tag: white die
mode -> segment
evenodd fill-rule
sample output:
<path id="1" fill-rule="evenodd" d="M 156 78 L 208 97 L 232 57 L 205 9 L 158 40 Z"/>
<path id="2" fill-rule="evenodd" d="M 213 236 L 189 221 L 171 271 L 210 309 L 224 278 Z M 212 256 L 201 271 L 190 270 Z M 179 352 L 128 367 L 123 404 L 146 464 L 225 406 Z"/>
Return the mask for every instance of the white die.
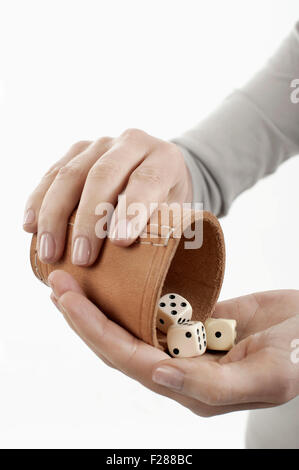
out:
<path id="1" fill-rule="evenodd" d="M 207 345 L 208 349 L 218 351 L 228 351 L 234 346 L 237 334 L 236 333 L 236 320 L 230 319 L 213 318 L 209 318 L 205 323 L 206 332 L 207 336 Z"/>
<path id="2" fill-rule="evenodd" d="M 169 327 L 167 335 L 167 341 L 169 353 L 174 357 L 192 357 L 199 356 L 205 353 L 207 345 L 205 328 L 202 322 L 198 321 L 198 322 L 193 321 L 180 325 L 174 325 Z"/>
<path id="3" fill-rule="evenodd" d="M 191 320 L 192 314 L 192 308 L 189 302 L 183 297 L 179 295 L 174 293 L 169 293 L 160 298 L 158 306 L 157 318 L 156 325 L 158 329 L 164 333 L 167 333 L 168 329 L 171 325 L 179 324 L 183 324 L 187 321 Z"/>

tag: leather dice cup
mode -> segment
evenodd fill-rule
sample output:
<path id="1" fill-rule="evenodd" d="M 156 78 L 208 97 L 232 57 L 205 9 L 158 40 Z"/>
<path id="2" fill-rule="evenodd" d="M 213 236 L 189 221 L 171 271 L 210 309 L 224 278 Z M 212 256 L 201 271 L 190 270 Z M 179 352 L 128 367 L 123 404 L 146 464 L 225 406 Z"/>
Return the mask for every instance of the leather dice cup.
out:
<path id="1" fill-rule="evenodd" d="M 155 237 L 139 238 L 131 247 L 118 247 L 106 238 L 97 261 L 90 267 L 75 266 L 71 262 L 71 235 L 75 214 L 70 218 L 65 251 L 61 260 L 54 264 L 45 264 L 39 260 L 36 250 L 36 234 L 32 239 L 30 253 L 31 266 L 37 278 L 46 284 L 50 272 L 57 269 L 62 269 L 68 272 L 77 280 L 89 299 L 93 302 L 112 320 L 116 322 L 147 343 L 163 349 L 167 348 L 165 335 L 156 330 L 157 305 L 161 296 L 170 292 L 175 292 L 188 299 L 193 309 L 192 320 L 204 322 L 212 314 L 222 286 L 225 264 L 225 250 L 223 234 L 217 218 L 210 213 L 191 210 L 186 217 L 186 210 L 177 224 L 174 216 L 169 227 L 158 223 Z M 199 249 L 186 249 L 183 242 L 191 240 L 184 237 L 185 229 L 193 225 L 202 218 L 203 242 Z M 147 233 L 152 233 L 152 228 L 147 227 Z M 180 238 L 174 237 L 173 233 L 180 234 Z"/>

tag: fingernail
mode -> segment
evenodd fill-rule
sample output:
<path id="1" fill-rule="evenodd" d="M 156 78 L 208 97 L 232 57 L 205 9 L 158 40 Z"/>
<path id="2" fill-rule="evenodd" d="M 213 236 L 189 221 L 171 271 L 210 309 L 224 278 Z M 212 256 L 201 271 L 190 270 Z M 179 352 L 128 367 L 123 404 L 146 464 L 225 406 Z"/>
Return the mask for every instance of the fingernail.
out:
<path id="1" fill-rule="evenodd" d="M 55 242 L 53 237 L 52 234 L 48 233 L 43 233 L 41 236 L 40 240 L 39 253 L 39 257 L 41 260 L 46 262 L 51 260 L 54 257 L 55 253 Z"/>
<path id="2" fill-rule="evenodd" d="M 129 220 L 125 219 L 120 219 L 117 223 L 115 227 L 110 236 L 110 238 L 117 240 L 123 240 L 132 238 L 132 234 L 133 230 L 132 224 Z"/>
<path id="3" fill-rule="evenodd" d="M 33 209 L 28 209 L 24 216 L 23 225 L 32 224 L 35 220 L 35 213 Z"/>
<path id="4" fill-rule="evenodd" d="M 156 369 L 153 373 L 152 380 L 156 383 L 163 386 L 173 389 L 177 390 L 181 390 L 183 387 L 184 379 L 184 375 L 182 372 L 175 368 L 167 366 L 163 366 Z"/>
<path id="5" fill-rule="evenodd" d="M 84 265 L 88 264 L 90 256 L 90 251 L 91 253 L 89 241 L 86 237 L 81 236 L 76 238 L 74 243 L 72 255 L 72 263 L 78 265 Z"/>

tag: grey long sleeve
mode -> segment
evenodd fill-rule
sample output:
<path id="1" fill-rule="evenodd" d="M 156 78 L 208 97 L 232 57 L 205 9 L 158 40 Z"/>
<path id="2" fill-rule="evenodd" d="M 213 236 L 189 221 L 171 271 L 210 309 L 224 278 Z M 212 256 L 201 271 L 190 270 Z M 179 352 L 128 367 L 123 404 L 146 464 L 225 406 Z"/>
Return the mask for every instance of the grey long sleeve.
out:
<path id="1" fill-rule="evenodd" d="M 290 86 L 294 79 L 299 79 L 299 22 L 294 29 L 263 69 L 256 74 L 243 88 L 235 91 L 206 119 L 180 137 L 173 140 L 182 150 L 193 179 L 193 202 L 204 202 L 204 208 L 220 216 L 226 214 L 233 200 L 242 192 L 253 185 L 261 178 L 275 171 L 278 166 L 292 156 L 299 154 L 299 103 L 292 102 L 291 95 L 295 90 Z"/>

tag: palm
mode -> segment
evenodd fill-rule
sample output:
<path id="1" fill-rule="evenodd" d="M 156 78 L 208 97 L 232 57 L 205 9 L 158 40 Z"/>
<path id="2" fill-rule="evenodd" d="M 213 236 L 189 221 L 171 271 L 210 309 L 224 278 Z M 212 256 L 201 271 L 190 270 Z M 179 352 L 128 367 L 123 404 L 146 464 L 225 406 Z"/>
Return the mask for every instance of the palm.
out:
<path id="1" fill-rule="evenodd" d="M 244 409 L 272 406 L 288 400 L 297 393 L 298 383 L 298 371 L 290 361 L 290 343 L 295 338 L 299 338 L 299 291 L 277 291 L 254 294 L 218 303 L 213 317 L 237 319 L 237 343 L 228 354 L 207 353 L 203 356 L 189 359 L 170 358 L 166 353 L 139 340 L 118 325 L 108 320 L 102 312 L 85 297 L 83 292 L 75 280 L 68 274 L 62 271 L 54 271 L 48 278 L 59 301 L 58 308 L 62 308 L 66 319 L 70 325 L 96 354 L 109 365 L 116 368 L 156 392 L 174 399 L 198 414 L 206 416 Z M 183 371 L 185 378 L 183 389 L 178 391 L 155 383 L 152 376 L 154 370 L 164 366 Z M 290 382 L 295 385 L 292 389 L 288 386 Z"/>
<path id="2" fill-rule="evenodd" d="M 213 317 L 235 319 L 237 322 L 237 344 L 234 349 L 237 348 L 241 341 L 249 338 L 257 333 L 264 337 L 263 344 L 259 343 L 259 349 L 265 348 L 269 346 L 275 346 L 279 335 L 280 347 L 281 345 L 282 337 L 294 337 L 294 323 L 298 324 L 298 320 L 286 322 L 282 333 L 280 326 L 281 323 L 291 319 L 299 314 L 299 292 L 294 290 L 279 290 L 277 291 L 270 291 L 252 294 L 221 302 L 217 304 Z M 212 353 L 207 352 L 204 356 L 188 359 L 188 361 L 204 361 L 223 362 L 223 358 L 228 355 L 225 353 Z M 254 348 L 249 349 L 247 353 L 257 352 L 258 343 L 256 343 Z M 161 359 L 168 358 L 166 354 L 161 352 Z M 232 349 L 229 356 L 233 358 L 234 352 Z M 267 335 L 267 341 L 264 340 Z"/>

